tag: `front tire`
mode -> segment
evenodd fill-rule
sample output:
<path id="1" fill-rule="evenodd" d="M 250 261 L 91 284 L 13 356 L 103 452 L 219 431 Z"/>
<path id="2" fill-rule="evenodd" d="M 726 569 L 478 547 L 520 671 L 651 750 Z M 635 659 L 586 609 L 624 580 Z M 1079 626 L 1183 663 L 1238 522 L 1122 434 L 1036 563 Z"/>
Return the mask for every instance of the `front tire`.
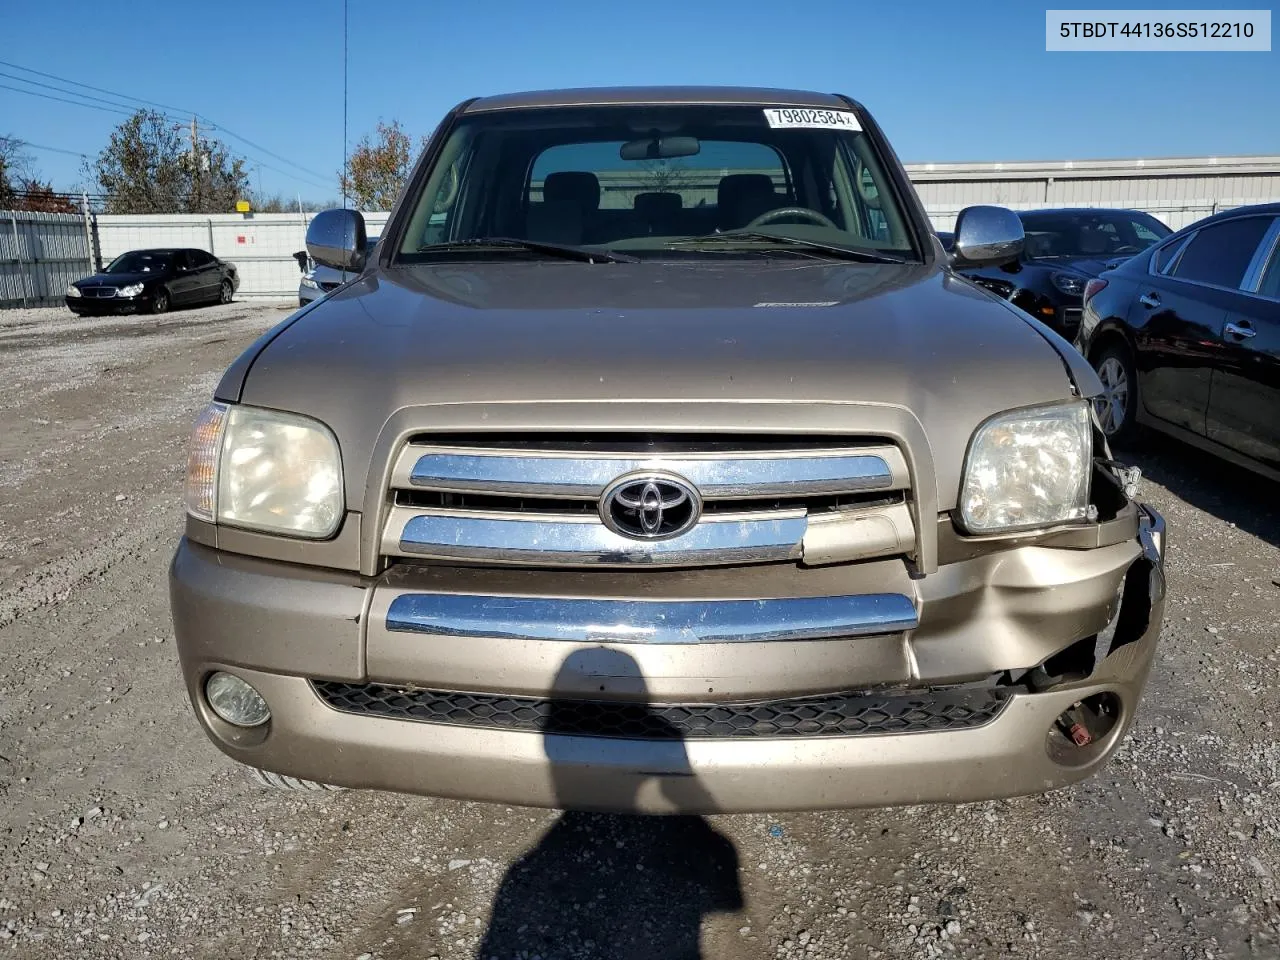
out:
<path id="1" fill-rule="evenodd" d="M 289 792 L 318 793 L 343 792 L 344 788 L 333 785 L 280 774 L 250 767 L 248 772 L 251 781 L 261 786 Z"/>
<path id="2" fill-rule="evenodd" d="M 150 312 L 153 314 L 162 314 L 168 311 L 170 305 L 170 301 L 168 291 L 164 288 L 160 288 L 156 293 L 153 298 L 150 305 Z"/>
<path id="3" fill-rule="evenodd" d="M 1094 359 L 1093 365 L 1103 385 L 1103 393 L 1094 402 L 1094 408 L 1103 431 L 1109 441 L 1120 446 L 1131 444 L 1137 437 L 1136 415 L 1138 396 L 1138 385 L 1132 357 L 1126 345 L 1114 341 L 1102 349 Z"/>

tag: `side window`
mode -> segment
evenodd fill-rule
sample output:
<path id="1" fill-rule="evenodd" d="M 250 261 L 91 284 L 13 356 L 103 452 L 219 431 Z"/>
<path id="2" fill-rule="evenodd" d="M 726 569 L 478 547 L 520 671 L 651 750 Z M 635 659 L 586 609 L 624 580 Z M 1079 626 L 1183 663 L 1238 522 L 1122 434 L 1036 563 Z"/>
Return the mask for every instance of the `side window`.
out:
<path id="1" fill-rule="evenodd" d="M 1132 227 L 1137 238 L 1147 244 L 1155 244 L 1161 237 L 1153 231 L 1146 225 L 1138 221 L 1131 221 Z"/>
<path id="2" fill-rule="evenodd" d="M 1270 262 L 1263 273 L 1258 290 L 1260 295 L 1280 300 L 1280 246 L 1272 253 Z"/>
<path id="3" fill-rule="evenodd" d="M 1175 241 L 1167 244 L 1156 252 L 1153 266 L 1156 273 L 1165 273 L 1180 249 L 1186 245 L 1186 238 L 1182 237 Z"/>
<path id="4" fill-rule="evenodd" d="M 180 250 L 175 253 L 173 257 L 173 268 L 175 272 L 181 272 L 190 268 L 190 263 L 188 255 L 185 251 Z"/>
<path id="5" fill-rule="evenodd" d="M 1210 226 L 1199 231 L 1185 250 L 1172 274 L 1175 278 L 1231 288 L 1239 287 L 1260 241 L 1270 225 L 1271 217 L 1246 217 Z"/>
<path id="6" fill-rule="evenodd" d="M 193 250 L 188 253 L 195 268 L 199 268 L 209 266 L 214 264 L 215 258 L 207 252 L 202 250 Z"/>

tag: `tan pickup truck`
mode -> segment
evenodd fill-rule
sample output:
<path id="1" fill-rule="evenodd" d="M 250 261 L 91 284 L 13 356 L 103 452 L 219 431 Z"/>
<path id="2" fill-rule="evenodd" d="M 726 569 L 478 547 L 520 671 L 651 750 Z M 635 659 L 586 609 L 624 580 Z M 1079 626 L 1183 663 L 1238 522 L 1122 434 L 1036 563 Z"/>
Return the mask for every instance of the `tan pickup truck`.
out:
<path id="1" fill-rule="evenodd" d="M 953 272 L 1018 256 L 1023 229 L 1009 210 L 975 206 L 959 214 L 952 253 L 945 254 L 902 167 L 867 110 L 843 96 L 768 89 L 632 88 L 541 92 L 467 100 L 434 132 L 369 260 L 361 214 L 341 209 L 316 216 L 307 235 L 311 258 L 355 278 L 270 330 L 230 367 L 195 427 L 188 470 L 186 529 L 171 566 L 172 610 L 185 678 L 198 719 L 218 748 L 278 786 L 374 788 L 506 803 L 641 812 L 749 811 L 967 801 L 1043 791 L 1087 777 L 1107 761 L 1132 721 L 1156 648 L 1164 605 L 1163 520 L 1135 499 L 1137 473 L 1112 461 L 1092 406 L 1102 387 L 1084 359 L 1048 328 Z"/>

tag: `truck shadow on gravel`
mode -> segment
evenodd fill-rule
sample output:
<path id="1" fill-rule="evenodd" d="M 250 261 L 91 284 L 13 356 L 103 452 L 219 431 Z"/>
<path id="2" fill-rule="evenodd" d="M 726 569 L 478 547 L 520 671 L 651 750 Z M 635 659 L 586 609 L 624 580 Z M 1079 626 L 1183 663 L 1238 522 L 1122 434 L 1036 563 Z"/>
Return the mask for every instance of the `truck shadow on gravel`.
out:
<path id="1" fill-rule="evenodd" d="M 703 956 L 700 943 L 703 920 L 708 914 L 741 910 L 743 903 L 735 846 L 703 817 L 694 815 L 648 816 L 612 815 L 566 809 L 532 849 L 510 866 L 495 897 L 490 924 L 476 954 L 477 960 L 592 958 L 603 960 L 695 960 Z M 596 648 L 568 656 L 558 674 L 554 690 L 581 689 L 582 676 L 599 677 L 639 698 L 631 702 L 619 722 L 664 743 L 653 763 L 665 771 L 683 771 L 687 776 L 658 787 L 652 779 L 618 776 L 601 789 L 589 766 L 591 753 L 627 749 L 625 740 L 565 738 L 605 722 L 601 713 L 570 698 L 553 698 L 544 724 L 545 744 L 561 808 L 571 808 L 586 795 L 607 808 L 621 806 L 656 787 L 676 809 L 708 809 L 709 800 L 692 774 L 681 733 L 651 709 L 639 665 L 625 653 Z"/>
<path id="2" fill-rule="evenodd" d="M 1280 546 L 1280 484 L 1174 439 L 1147 430 L 1142 436 L 1139 445 L 1117 449 L 1117 458 L 1140 467 L 1145 477 L 1169 490 L 1192 506 L 1231 524 L 1273 546 Z"/>

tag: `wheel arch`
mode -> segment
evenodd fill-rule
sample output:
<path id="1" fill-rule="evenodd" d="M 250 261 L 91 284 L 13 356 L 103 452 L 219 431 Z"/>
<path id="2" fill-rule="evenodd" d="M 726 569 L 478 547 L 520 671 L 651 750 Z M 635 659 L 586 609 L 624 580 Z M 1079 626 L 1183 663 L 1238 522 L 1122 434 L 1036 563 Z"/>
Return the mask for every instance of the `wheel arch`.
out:
<path id="1" fill-rule="evenodd" d="M 1133 369 L 1137 372 L 1136 351 L 1132 335 L 1122 321 L 1113 318 L 1099 324 L 1089 341 L 1086 357 L 1095 368 L 1097 359 L 1107 347 L 1118 343 L 1125 349 L 1133 363 Z"/>

